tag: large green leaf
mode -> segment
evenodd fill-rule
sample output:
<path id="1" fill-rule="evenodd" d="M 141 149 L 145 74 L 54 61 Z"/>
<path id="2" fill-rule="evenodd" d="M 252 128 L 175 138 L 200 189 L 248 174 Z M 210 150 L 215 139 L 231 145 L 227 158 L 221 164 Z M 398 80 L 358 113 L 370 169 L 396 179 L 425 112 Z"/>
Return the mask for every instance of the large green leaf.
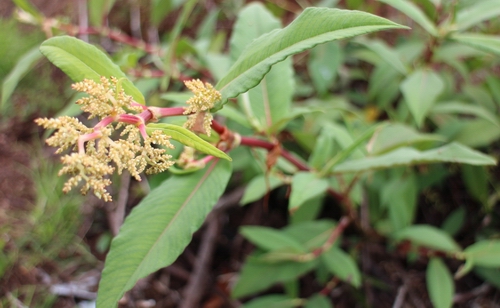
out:
<path id="1" fill-rule="evenodd" d="M 226 75 L 215 87 L 223 94 L 222 105 L 229 98 L 237 96 L 258 84 L 274 64 L 282 61 L 289 56 L 325 42 L 351 37 L 362 34 L 388 29 L 405 28 L 400 25 L 379 17 L 362 12 L 323 8 L 307 8 L 295 21 L 282 30 L 275 30 L 258 38 L 247 47 Z"/>
<path id="2" fill-rule="evenodd" d="M 423 246 L 434 249 L 447 252 L 460 252 L 461 250 L 460 246 L 457 244 L 449 234 L 435 227 L 428 225 L 413 225 L 395 233 L 394 238 L 399 241 L 408 240 L 415 244 L 419 246 Z"/>
<path id="3" fill-rule="evenodd" d="M 421 26 L 429 33 L 434 36 L 438 36 L 438 31 L 436 27 L 432 21 L 428 18 L 420 8 L 413 3 L 409 1 L 403 0 L 378 0 L 388 4 L 402 12 L 412 19 Z"/>
<path id="4" fill-rule="evenodd" d="M 435 149 L 424 151 L 419 151 L 415 149 L 406 147 L 400 148 L 383 155 L 374 157 L 367 157 L 360 159 L 347 161 L 336 166 L 333 170 L 334 173 L 359 172 L 380 169 L 390 168 L 398 166 L 408 166 L 418 164 L 423 164 L 443 162 L 471 164 L 472 165 L 495 165 L 496 161 L 493 157 L 489 156 L 457 143 L 452 143 Z"/>
<path id="5" fill-rule="evenodd" d="M 440 258 L 431 258 L 426 271 L 427 289 L 432 303 L 435 308 L 448 308 L 452 307 L 453 302 L 454 288 L 454 284 L 453 279 L 450 272 L 444 263 Z"/>
<path id="6" fill-rule="evenodd" d="M 42 57 L 42 55 L 39 51 L 37 46 L 20 57 L 14 68 L 12 70 L 6 77 L 3 81 L 1 95 L 0 109 L 1 111 L 5 103 L 10 97 L 15 89 L 20 80 L 25 76 Z"/>
<path id="7" fill-rule="evenodd" d="M 199 228 L 210 211 L 224 191 L 231 175 L 231 164 L 223 160 L 218 160 L 203 169 L 185 176 L 172 176 L 151 192 L 132 211 L 125 221 L 117 237 L 113 240 L 106 261 L 98 291 L 97 308 L 103 308 L 116 307 L 118 301 L 126 291 L 133 287 L 137 280 L 153 272 L 174 262 L 191 240 L 192 234 Z"/>
<path id="8" fill-rule="evenodd" d="M 418 126 L 421 126 L 425 117 L 438 98 L 445 88 L 445 85 L 440 76 L 431 70 L 425 70 L 421 69 L 413 72 L 400 85 L 401 90 L 409 109 L 416 121 Z"/>
<path id="9" fill-rule="evenodd" d="M 452 39 L 461 43 L 472 47 L 482 51 L 493 53 L 498 56 L 500 56 L 500 36 L 496 35 L 492 35 L 473 33 L 458 33 L 451 36 Z"/>
<path id="10" fill-rule="evenodd" d="M 149 134 L 150 133 L 155 130 L 161 130 L 164 134 L 172 137 L 172 139 L 176 140 L 187 146 L 191 147 L 201 152 L 217 157 L 225 159 L 231 161 L 231 157 L 224 152 L 214 146 L 201 138 L 189 130 L 177 125 L 164 123 L 152 123 L 147 125 L 146 130 Z"/>
<path id="11" fill-rule="evenodd" d="M 500 15 L 500 0 L 483 0 L 479 1 L 475 1 L 473 5 L 468 6 L 457 13 L 456 22 L 458 30 L 465 30 L 478 23 L 485 21 L 494 17 Z"/>
<path id="12" fill-rule="evenodd" d="M 137 103 L 145 104 L 145 100 L 142 94 L 125 75 L 116 64 L 113 63 L 110 58 L 96 47 L 81 40 L 68 36 L 58 36 L 49 39 L 42 43 L 40 50 L 51 62 L 63 71 L 75 82 L 79 82 L 85 79 L 90 79 L 100 83 L 101 76 L 109 77 L 113 76 L 119 79 L 125 78 L 122 82 L 122 86 L 126 94 L 131 95 Z"/>

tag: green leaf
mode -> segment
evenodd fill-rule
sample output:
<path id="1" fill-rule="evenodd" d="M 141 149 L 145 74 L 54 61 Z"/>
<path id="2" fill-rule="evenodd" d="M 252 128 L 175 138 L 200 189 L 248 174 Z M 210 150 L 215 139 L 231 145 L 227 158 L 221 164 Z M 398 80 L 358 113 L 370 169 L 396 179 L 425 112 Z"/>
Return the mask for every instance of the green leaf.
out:
<path id="1" fill-rule="evenodd" d="M 417 23 L 423 28 L 430 34 L 434 36 L 438 36 L 438 31 L 435 25 L 424 13 L 420 8 L 413 3 L 409 1 L 403 0 L 378 0 L 390 5 L 403 13 L 409 17 Z"/>
<path id="2" fill-rule="evenodd" d="M 240 204 L 244 205 L 249 203 L 260 199 L 266 195 L 270 191 L 280 186 L 285 185 L 282 179 L 275 176 L 271 174 L 267 175 L 262 174 L 257 176 L 253 178 L 247 186 L 244 194 L 240 202 Z M 269 187 L 267 186 L 269 183 Z"/>
<path id="3" fill-rule="evenodd" d="M 398 241 L 407 240 L 411 241 L 414 245 L 422 246 L 446 252 L 460 252 L 461 250 L 460 246 L 457 244 L 449 234 L 435 227 L 428 225 L 413 225 L 397 232 L 394 235 L 394 239 Z"/>
<path id="4" fill-rule="evenodd" d="M 0 110 L 3 110 L 3 106 L 11 96 L 17 86 L 19 82 L 38 62 L 42 57 L 42 55 L 39 51 L 39 47 L 35 47 L 20 57 L 15 66 L 11 71 L 5 78 L 2 85 L 1 97 Z"/>
<path id="5" fill-rule="evenodd" d="M 500 240 L 483 240 L 475 243 L 469 246 L 464 250 L 464 254 L 467 259 L 471 258 L 475 265 L 486 267 L 500 267 Z"/>
<path id="6" fill-rule="evenodd" d="M 255 226 L 244 226 L 240 228 L 240 233 L 248 240 L 255 245 L 264 250 L 271 251 L 280 250 L 286 248 L 291 248 L 291 250 L 298 253 L 307 251 L 301 244 L 292 237 L 288 235 L 282 231 L 267 227 Z"/>
<path id="7" fill-rule="evenodd" d="M 495 54 L 495 55 L 500 56 L 500 36 L 489 35 L 485 34 L 471 33 L 458 33 L 451 36 L 451 40 L 452 39 L 466 45 L 470 46 L 479 50 Z"/>
<path id="8" fill-rule="evenodd" d="M 434 134 L 422 134 L 410 127 L 399 123 L 395 123 L 384 127 L 374 135 L 374 137 L 370 143 L 369 152 L 376 156 L 393 150 L 400 147 L 409 146 L 415 146 L 418 148 L 425 147 L 433 144 L 439 141 L 445 141 L 445 138 Z"/>
<path id="9" fill-rule="evenodd" d="M 231 157 L 211 144 L 201 138 L 192 132 L 180 126 L 171 124 L 163 123 L 151 123 L 146 126 L 146 130 L 149 134 L 155 130 L 161 130 L 165 135 L 169 136 L 185 145 L 193 148 L 197 150 L 206 154 L 225 159 L 231 162 Z"/>
<path id="10" fill-rule="evenodd" d="M 300 305 L 301 301 L 300 299 L 294 299 L 289 297 L 285 295 L 265 295 L 267 296 L 262 296 L 252 300 L 244 304 L 241 308 L 260 308 L 264 307 L 275 308 L 293 308 L 298 306 L 296 305 Z"/>
<path id="11" fill-rule="evenodd" d="M 411 74 L 402 82 L 400 87 L 406 102 L 412 114 L 416 121 L 418 126 L 421 126 L 425 117 L 438 98 L 445 88 L 445 85 L 439 75 L 432 71 L 420 69 L 415 71 Z"/>
<path id="12" fill-rule="evenodd" d="M 354 259 L 350 255 L 346 253 L 342 250 L 336 247 L 332 247 L 331 249 L 323 253 L 320 258 L 321 260 L 326 266 L 330 272 L 340 279 L 349 283 L 357 288 L 361 286 L 361 275 L 358 267 Z"/>
<path id="13" fill-rule="evenodd" d="M 404 75 L 408 74 L 408 70 L 401 60 L 398 54 L 395 50 L 390 48 L 386 43 L 380 40 L 369 40 L 361 39 L 357 41 L 357 42 L 363 45 L 374 52 L 379 56 L 387 63 L 390 65 L 400 73 Z"/>
<path id="14" fill-rule="evenodd" d="M 439 114 L 443 113 L 460 114 L 467 114 L 476 116 L 484 119 L 499 127 L 500 127 L 500 122 L 496 116 L 489 111 L 482 107 L 477 105 L 473 105 L 465 103 L 452 101 L 452 102 L 441 102 L 432 108 L 431 113 Z"/>
<path id="15" fill-rule="evenodd" d="M 336 226 L 336 223 L 330 220 L 322 219 L 321 220 L 301 222 L 296 224 L 290 225 L 283 229 L 284 232 L 289 235 L 302 244 L 306 249 L 310 251 L 315 249 L 323 245 L 327 240 L 333 231 Z"/>
<path id="16" fill-rule="evenodd" d="M 393 231 L 400 230 L 409 226 L 413 222 L 417 203 L 417 192 L 418 194 L 417 184 L 414 176 L 411 173 L 410 176 L 401 177 L 397 177 L 382 187 L 381 194 L 381 203 L 388 208 L 390 218 Z"/>
<path id="17" fill-rule="evenodd" d="M 231 175 L 231 165 L 228 161 L 217 160 L 204 169 L 185 176 L 173 176 L 164 181 L 161 185 L 149 193 L 132 211 L 123 224 L 118 235 L 113 239 L 110 251 L 107 256 L 98 292 L 97 303 L 98 308 L 116 307 L 118 301 L 126 291 L 133 287 L 137 280 L 163 267 L 170 265 L 182 252 L 189 243 L 193 234 L 202 224 L 208 214 L 224 191 Z"/>
<path id="18" fill-rule="evenodd" d="M 469 194 L 484 205 L 486 206 L 489 195 L 489 188 L 490 178 L 485 166 L 481 166 L 461 165 L 462 174 L 462 178 Z"/>
<path id="19" fill-rule="evenodd" d="M 475 1 L 473 5 L 467 7 L 459 11 L 456 18 L 456 23 L 458 30 L 464 30 L 469 28 L 481 22 L 485 21 L 494 17 L 500 15 L 500 0 L 482 0 L 480 1 Z"/>
<path id="20" fill-rule="evenodd" d="M 320 195 L 325 193 L 328 188 L 329 184 L 327 178 L 318 178 L 316 174 L 309 172 L 297 172 L 293 177 L 291 187 L 292 191 L 290 196 L 289 207 L 289 211 L 293 212 L 299 208 L 303 203 Z"/>
<path id="21" fill-rule="evenodd" d="M 431 258 L 426 271 L 427 289 L 432 303 L 435 308 L 448 308 L 452 307 L 453 301 L 453 296 L 455 291 L 453 278 L 450 272 L 444 263 L 440 258 Z"/>
<path id="22" fill-rule="evenodd" d="M 277 283 L 290 281 L 299 277 L 315 268 L 318 262 L 315 260 L 307 262 L 296 262 L 288 261 L 273 263 L 261 260 L 255 256 L 249 256 L 245 262 L 241 271 L 239 278 L 232 291 L 232 297 L 237 298 L 243 297 L 264 290 Z"/>
<path id="23" fill-rule="evenodd" d="M 258 84 L 270 69 L 272 65 L 282 61 L 289 56 L 326 42 L 382 30 L 404 28 L 404 27 L 382 18 L 363 12 L 321 8 L 307 8 L 295 21 L 282 30 L 275 30 L 258 38 L 247 47 L 226 75 L 216 86 L 223 95 L 222 104 L 226 102 L 228 98 L 235 97 Z"/>
<path id="24" fill-rule="evenodd" d="M 392 168 L 398 166 L 408 166 L 418 164 L 424 164 L 444 162 L 469 164 L 474 165 L 496 165 L 496 160 L 492 157 L 484 154 L 457 143 L 452 143 L 435 149 L 424 151 L 419 151 L 412 148 L 403 147 L 383 155 L 374 157 L 366 157 L 361 159 L 351 160 L 340 164 L 335 167 L 333 171 L 335 173 L 357 172 L 381 169 Z"/>
<path id="25" fill-rule="evenodd" d="M 337 75 L 337 72 L 343 62 L 344 55 L 342 50 L 337 41 L 314 46 L 311 50 L 307 68 L 314 86 L 319 95 L 322 96 L 326 94 L 333 83 Z"/>
<path id="26" fill-rule="evenodd" d="M 464 207 L 459 207 L 451 213 L 450 213 L 442 224 L 441 229 L 446 232 L 452 236 L 456 235 L 462 228 L 466 219 L 466 211 Z"/>
<path id="27" fill-rule="evenodd" d="M 258 85 L 247 92 L 248 98 L 238 100 L 249 119 L 253 119 L 255 127 L 259 130 L 263 130 L 271 133 L 275 130 L 280 129 L 283 125 L 279 127 L 274 127 L 275 123 L 289 115 L 294 88 L 292 63 L 290 59 L 286 60 L 273 66 Z M 244 48 L 257 38 L 264 34 L 281 27 L 281 22 L 276 18 L 260 3 L 254 2 L 245 7 L 240 13 L 235 24 L 231 40 L 231 56 L 234 60 L 240 55 Z"/>
<path id="28" fill-rule="evenodd" d="M 499 268 L 479 267 L 474 267 L 474 272 L 484 279 L 486 281 L 494 286 L 499 289 L 500 289 L 500 270 Z"/>
<path id="29" fill-rule="evenodd" d="M 289 222 L 291 224 L 295 224 L 303 222 L 312 221 L 316 219 L 322 209 L 324 196 L 318 196 L 318 197 L 311 199 L 307 201 L 294 212 L 290 215 Z"/>
<path id="30" fill-rule="evenodd" d="M 335 137 L 333 132 L 327 127 L 323 127 L 319 135 L 316 139 L 315 145 L 313 150 L 309 158 L 309 165 L 316 170 L 321 170 L 325 165 L 329 159 L 333 156 L 335 148 Z"/>
<path id="31" fill-rule="evenodd" d="M 333 306 L 331 302 L 327 297 L 319 293 L 314 295 L 307 299 L 306 306 L 305 304 L 304 308 L 333 308 Z"/>
<path id="32" fill-rule="evenodd" d="M 114 4 L 116 0 L 90 0 L 88 1 L 89 11 L 89 18 L 91 25 L 97 27 L 101 27 L 104 19 L 109 13 Z"/>
<path id="33" fill-rule="evenodd" d="M 85 79 L 90 79 L 96 82 L 100 82 L 100 77 L 104 76 L 108 78 L 113 76 L 119 79 L 124 78 L 122 82 L 122 86 L 126 94 L 131 95 L 135 101 L 141 104 L 145 104 L 145 100 L 142 94 L 125 75 L 116 64 L 113 63 L 107 55 L 94 46 L 73 37 L 67 36 L 57 36 L 44 41 L 41 45 L 40 50 L 54 65 L 58 67 L 70 77 L 75 82 L 79 82 Z"/>

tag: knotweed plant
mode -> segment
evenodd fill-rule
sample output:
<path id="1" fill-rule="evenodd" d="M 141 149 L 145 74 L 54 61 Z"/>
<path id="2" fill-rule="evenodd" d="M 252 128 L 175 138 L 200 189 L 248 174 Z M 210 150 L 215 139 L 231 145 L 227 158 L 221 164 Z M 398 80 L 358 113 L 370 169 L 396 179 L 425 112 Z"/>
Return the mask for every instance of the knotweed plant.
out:
<path id="1" fill-rule="evenodd" d="M 222 96 L 209 84 L 197 80 L 187 81 L 186 86 L 196 95 L 187 101 L 188 106 L 183 110 L 176 108 L 148 108 L 134 101 L 132 96 L 126 94 L 122 88 L 120 80 L 114 77 L 109 78 L 101 77 L 99 82 L 87 79 L 72 85 L 73 90 L 86 93 L 88 97 L 81 98 L 76 102 L 87 115 L 89 119 L 98 118 L 100 122 L 89 128 L 75 117 L 63 116 L 55 119 L 43 118 L 36 119 L 36 123 L 47 129 L 56 129 L 55 133 L 46 141 L 48 145 L 58 148 L 56 153 L 71 152 L 61 157 L 63 167 L 58 174 L 70 176 L 63 189 L 66 193 L 83 182 L 80 193 L 85 194 L 91 189 L 97 197 L 109 202 L 113 199 L 105 187 L 111 185 L 110 176 L 116 171 L 119 175 L 126 169 L 136 180 L 141 181 L 140 174 L 144 172 L 149 174 L 163 172 L 174 164 L 172 156 L 167 153 L 167 149 L 173 149 L 173 145 L 169 141 L 171 137 L 156 129 L 147 134 L 146 123 L 157 121 L 159 117 L 183 113 L 190 115 L 185 127 L 210 135 L 212 116 L 209 111 Z"/>

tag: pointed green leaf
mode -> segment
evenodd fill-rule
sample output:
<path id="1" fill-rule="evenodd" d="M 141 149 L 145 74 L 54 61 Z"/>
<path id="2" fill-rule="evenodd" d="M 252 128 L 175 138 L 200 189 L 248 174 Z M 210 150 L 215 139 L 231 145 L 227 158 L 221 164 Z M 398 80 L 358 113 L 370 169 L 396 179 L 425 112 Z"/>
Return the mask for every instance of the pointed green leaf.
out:
<path id="1" fill-rule="evenodd" d="M 408 126 L 399 123 L 395 123 L 382 128 L 374 137 L 370 143 L 370 147 L 369 152 L 375 155 L 386 153 L 397 148 L 406 146 L 425 147 L 425 145 L 431 145 L 439 141 L 445 141 L 445 138 L 434 134 L 423 134 Z"/>
<path id="2" fill-rule="evenodd" d="M 461 10 L 457 13 L 456 22 L 457 26 L 459 30 L 465 30 L 478 23 L 485 21 L 494 17 L 500 15 L 500 0 L 482 0 L 473 2 L 475 3 Z"/>
<path id="3" fill-rule="evenodd" d="M 429 225 L 413 225 L 395 233 L 393 238 L 398 241 L 407 240 L 411 241 L 414 245 L 423 246 L 434 249 L 447 252 L 460 252 L 461 248 L 448 233 L 437 228 Z"/>
<path id="4" fill-rule="evenodd" d="M 244 226 L 240 228 L 240 232 L 244 237 L 255 245 L 264 250 L 271 251 L 279 250 L 285 248 L 290 248 L 296 252 L 306 252 L 306 249 L 297 241 L 292 237 L 288 235 L 282 231 L 267 227 L 255 226 Z"/>
<path id="5" fill-rule="evenodd" d="M 89 11 L 89 18 L 91 25 L 97 27 L 101 27 L 104 19 L 109 13 L 114 4 L 116 0 L 90 0 L 88 1 Z"/>
<path id="6" fill-rule="evenodd" d="M 232 291 L 232 297 L 237 298 L 243 297 L 266 289 L 277 283 L 281 282 L 281 283 L 293 280 L 312 270 L 318 264 L 317 260 L 306 262 L 298 262 L 286 261 L 277 263 L 264 261 L 254 255 L 250 255 L 246 260 L 240 273 L 239 278 Z"/>
<path id="7" fill-rule="evenodd" d="M 350 255 L 346 253 L 342 250 L 336 247 L 332 247 L 331 249 L 327 251 L 322 254 L 320 259 L 326 266 L 330 272 L 340 279 L 349 283 L 355 287 L 360 287 L 361 283 L 361 274 L 357 265 L 354 259 Z"/>
<path id="8" fill-rule="evenodd" d="M 42 57 L 38 47 L 35 47 L 20 57 L 15 66 L 3 81 L 1 95 L 0 110 L 11 96 L 20 80 L 25 76 Z"/>
<path id="9" fill-rule="evenodd" d="M 96 47 L 81 40 L 68 36 L 58 36 L 49 39 L 43 42 L 40 48 L 41 53 L 47 57 L 52 63 L 63 71 L 75 82 L 79 82 L 85 79 L 90 79 L 100 83 L 100 76 L 110 77 L 113 76 L 120 79 L 124 78 L 122 82 L 122 86 L 126 94 L 131 95 L 135 101 L 141 104 L 145 104 L 145 100 L 142 94 L 125 75 L 116 64 L 114 64 L 108 56 Z"/>
<path id="10" fill-rule="evenodd" d="M 149 134 L 155 130 L 162 130 L 165 135 L 169 136 L 185 145 L 193 148 L 197 150 L 206 154 L 225 159 L 231 161 L 231 157 L 211 144 L 201 138 L 192 132 L 180 126 L 171 124 L 163 123 L 151 123 L 147 125 L 146 130 Z"/>
<path id="11" fill-rule="evenodd" d="M 316 174 L 309 172 L 297 172 L 293 177 L 291 186 L 292 190 L 290 197 L 289 207 L 289 211 L 293 211 L 297 210 L 300 206 L 308 200 L 312 199 L 326 192 L 328 188 L 329 184 L 327 178 L 318 178 Z"/>
<path id="12" fill-rule="evenodd" d="M 395 50 L 391 48 L 384 42 L 380 40 L 361 40 L 356 41 L 374 52 L 395 69 L 400 73 L 404 75 L 408 74 L 408 70 L 404 63 L 401 60 L 398 54 Z"/>
<path id="13" fill-rule="evenodd" d="M 472 258 L 474 265 L 485 267 L 500 267 L 500 240 L 482 240 L 484 241 L 479 241 L 468 247 L 464 250 L 465 258 Z"/>
<path id="14" fill-rule="evenodd" d="M 380 156 L 372 157 L 367 157 L 360 159 L 347 161 L 336 166 L 332 172 L 337 173 L 356 172 L 380 169 L 390 168 L 398 166 L 408 166 L 418 164 L 425 164 L 443 162 L 471 164 L 472 165 L 495 165 L 496 161 L 493 157 L 489 156 L 457 143 L 450 143 L 450 144 L 434 149 L 426 151 L 421 151 L 411 148 L 401 148 Z"/>
<path id="15" fill-rule="evenodd" d="M 409 1 L 405 0 L 378 0 L 388 4 L 397 9 L 409 17 L 417 23 L 423 28 L 430 34 L 434 36 L 438 36 L 438 31 L 436 27 L 432 21 L 428 18 L 420 8 L 413 3 Z"/>
<path id="16" fill-rule="evenodd" d="M 452 39 L 466 45 L 470 46 L 479 50 L 495 54 L 495 55 L 500 56 L 500 36 L 496 35 L 492 35 L 473 33 L 458 33 L 451 36 Z"/>
<path id="17" fill-rule="evenodd" d="M 427 289 L 432 303 L 435 308 L 448 308 L 452 307 L 453 301 L 454 289 L 454 282 L 452 276 L 450 272 L 444 263 L 440 258 L 431 258 L 426 271 Z"/>
<path id="18" fill-rule="evenodd" d="M 412 114 L 416 121 L 418 126 L 421 126 L 425 117 L 438 98 L 445 88 L 445 85 L 439 75 L 430 70 L 425 70 L 421 69 L 414 72 L 410 75 L 402 82 L 400 87 L 406 102 Z"/>
<path id="19" fill-rule="evenodd" d="M 271 174 L 267 175 L 262 174 L 253 178 L 247 186 L 244 194 L 239 204 L 245 205 L 249 203 L 260 199 L 264 196 L 270 191 L 280 186 L 285 185 L 282 179 L 275 176 Z"/>
<path id="20" fill-rule="evenodd" d="M 343 63 L 344 55 L 341 46 L 336 42 L 330 42 L 316 46 L 311 50 L 308 65 L 308 71 L 311 77 L 312 83 L 320 96 L 327 94 L 329 89 L 332 85 L 337 75 L 339 68 Z"/>
<path id="21" fill-rule="evenodd" d="M 228 98 L 235 97 L 258 84 L 274 63 L 282 61 L 289 56 L 325 42 L 346 38 L 371 32 L 389 29 L 404 28 L 404 27 L 382 18 L 363 12 L 321 8 L 307 8 L 297 19 L 284 29 L 274 31 L 264 35 L 252 42 L 241 55 L 226 75 L 215 87 L 222 93 L 223 99 L 221 103 L 225 103 Z"/>
<path id="22" fill-rule="evenodd" d="M 170 265 L 182 252 L 189 243 L 193 234 L 202 224 L 208 214 L 224 191 L 231 175 L 231 163 L 221 160 L 217 160 L 206 168 L 185 176 L 172 176 L 151 192 L 135 207 L 126 219 L 117 236 L 113 239 L 110 251 L 107 256 L 98 292 L 97 303 L 98 308 L 116 307 L 118 301 L 126 291 L 133 287 L 138 280 L 163 267 Z"/>
<path id="23" fill-rule="evenodd" d="M 452 101 L 453 102 L 445 102 L 441 103 L 441 102 L 432 108 L 431 113 L 442 114 L 440 113 L 463 114 L 467 114 L 477 116 L 489 121 L 496 126 L 500 127 L 500 122 L 497 117 L 488 110 L 483 107 L 478 105 L 474 105 L 465 103 Z"/>

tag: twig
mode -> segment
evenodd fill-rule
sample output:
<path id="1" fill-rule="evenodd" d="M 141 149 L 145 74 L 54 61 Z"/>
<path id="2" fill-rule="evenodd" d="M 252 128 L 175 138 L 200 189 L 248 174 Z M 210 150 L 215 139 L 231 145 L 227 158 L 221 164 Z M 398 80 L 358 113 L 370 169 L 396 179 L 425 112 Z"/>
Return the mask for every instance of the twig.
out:
<path id="1" fill-rule="evenodd" d="M 194 268 L 188 284 L 184 290 L 184 300 L 180 307 L 185 308 L 198 307 L 207 285 L 205 282 L 208 270 L 210 265 L 217 240 L 217 234 L 219 233 L 220 225 L 219 214 L 231 206 L 236 205 L 241 198 L 244 190 L 240 188 L 221 198 L 207 218 L 206 223 L 207 223 L 206 230 L 202 238 L 202 242 Z"/>
<path id="2" fill-rule="evenodd" d="M 121 184 L 117 202 L 115 209 L 109 212 L 109 222 L 111 231 L 114 237 L 119 233 L 119 230 L 123 222 L 125 214 L 125 210 L 128 198 L 129 192 L 130 181 L 131 175 L 126 171 L 124 171 L 121 177 Z"/>
<path id="3" fill-rule="evenodd" d="M 399 308 L 403 307 L 405 297 L 407 293 L 407 287 L 406 282 L 405 284 L 401 286 L 398 290 L 396 298 L 392 307 L 393 308 Z"/>
<path id="4" fill-rule="evenodd" d="M 492 289 L 491 285 L 485 283 L 465 293 L 460 293 L 456 294 L 453 298 L 453 302 L 457 304 L 462 303 L 477 297 L 488 292 Z"/>

